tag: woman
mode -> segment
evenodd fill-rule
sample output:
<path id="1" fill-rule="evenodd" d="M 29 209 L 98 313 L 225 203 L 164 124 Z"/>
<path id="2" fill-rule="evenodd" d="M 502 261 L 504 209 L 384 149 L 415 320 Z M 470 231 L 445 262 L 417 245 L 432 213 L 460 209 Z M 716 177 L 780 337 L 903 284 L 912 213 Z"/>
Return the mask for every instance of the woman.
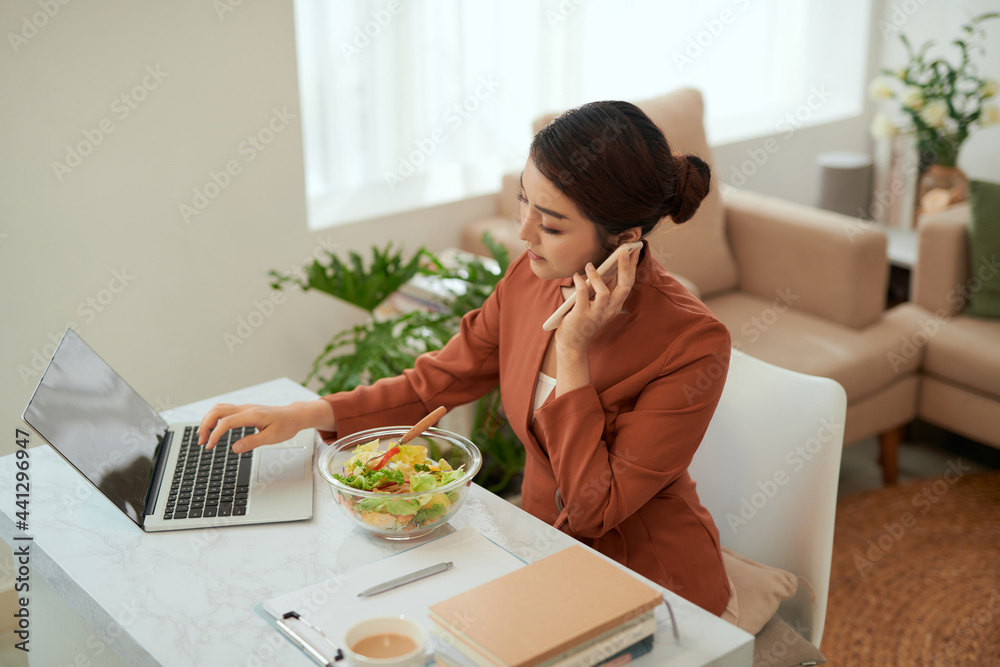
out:
<path id="1" fill-rule="evenodd" d="M 627 102 L 596 102 L 568 111 L 535 135 L 522 176 L 520 238 L 526 246 L 482 308 L 464 316 L 459 333 L 440 351 L 421 355 L 412 370 L 366 387 L 284 407 L 216 405 L 201 422 L 201 440 L 212 447 L 225 429 L 255 425 L 260 432 L 237 443 L 239 451 L 286 440 L 301 429 L 315 427 L 327 439 L 386 424 L 412 424 L 439 405 L 451 407 L 472 401 L 500 383 L 506 417 L 528 452 L 522 487 L 523 509 L 715 614 L 722 614 L 730 596 L 713 519 L 701 505 L 687 469 L 712 416 L 722 390 L 724 374 L 729 361 L 730 339 L 727 329 L 653 258 L 646 241 L 640 251 L 622 255 L 609 285 L 594 271 L 616 246 L 644 238 L 664 216 L 679 224 L 690 219 L 709 190 L 709 166 L 696 156 L 673 155 L 662 133 L 642 111 Z M 543 331 L 542 323 L 575 290 L 577 302 L 554 332 Z"/>

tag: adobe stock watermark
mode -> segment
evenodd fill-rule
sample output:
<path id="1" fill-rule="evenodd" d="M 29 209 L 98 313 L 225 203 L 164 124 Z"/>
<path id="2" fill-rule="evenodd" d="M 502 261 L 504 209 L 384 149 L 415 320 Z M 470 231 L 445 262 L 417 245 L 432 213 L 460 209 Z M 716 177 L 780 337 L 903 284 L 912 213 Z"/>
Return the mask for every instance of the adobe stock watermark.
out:
<path id="1" fill-rule="evenodd" d="M 144 615 L 144 609 L 137 601 L 133 600 L 123 604 L 119 613 L 114 616 L 114 620 L 99 630 L 89 635 L 85 640 L 85 644 L 90 654 L 95 658 L 102 658 L 105 654 L 114 655 L 112 647 L 113 641 L 137 620 Z M 77 665 L 100 664 L 100 659 L 91 664 L 87 659 L 87 654 L 80 652 L 72 663 L 67 664 Z"/>
<path id="2" fill-rule="evenodd" d="M 726 31 L 728 26 L 732 25 L 736 20 L 736 15 L 730 8 L 722 8 L 717 17 L 703 20 L 700 29 L 696 34 L 689 36 L 683 51 L 673 51 L 673 60 L 679 73 L 683 73 L 685 68 L 691 65 L 705 53 Z M 733 0 L 733 4 L 741 11 L 746 10 L 750 5 L 750 0 Z"/>
<path id="3" fill-rule="evenodd" d="M 805 126 L 812 118 L 834 95 L 825 85 L 811 87 L 809 93 L 804 102 L 794 109 L 786 113 L 775 125 L 775 130 L 784 133 L 780 138 L 768 137 L 759 148 L 745 150 L 748 158 L 739 164 L 732 166 L 729 183 L 735 187 L 743 187 L 768 161 L 771 156 L 779 152 L 783 142 L 788 140 L 797 130 Z"/>
<path id="4" fill-rule="evenodd" d="M 269 319 L 273 316 L 278 306 L 285 302 L 286 296 L 282 291 L 274 290 L 266 298 L 253 301 L 253 306 L 247 314 L 236 319 L 236 326 L 232 332 L 228 331 L 223 332 L 222 338 L 229 352 L 233 353 L 237 348 L 244 343 Z M 325 238 L 316 239 L 317 243 L 312 252 L 290 268 L 286 273 L 294 276 L 303 281 L 308 280 L 304 267 L 322 259 L 324 251 L 331 254 L 342 245 L 333 241 L 329 233 Z"/>
<path id="5" fill-rule="evenodd" d="M 936 653 L 932 654 L 926 664 L 933 665 L 940 665 L 949 667 L 960 663 L 962 656 L 962 649 L 968 649 L 976 644 L 976 637 L 985 630 L 988 636 L 995 634 L 998 626 L 997 619 L 1000 614 L 1000 589 L 994 588 L 989 594 L 982 605 L 974 615 L 963 618 L 953 634 Z"/>
<path id="6" fill-rule="evenodd" d="M 479 619 L 468 610 L 460 612 L 453 612 L 450 619 L 445 623 L 441 625 L 441 632 L 437 636 L 440 641 L 448 646 L 456 646 L 460 640 L 455 636 L 464 634 L 477 623 Z"/>
<path id="7" fill-rule="evenodd" d="M 235 11 L 244 4 L 244 0 L 213 0 L 212 6 L 220 22 L 224 22 L 226 15 Z"/>
<path id="8" fill-rule="evenodd" d="M 857 237 L 876 227 L 875 220 L 881 220 L 888 210 L 898 202 L 904 193 L 906 180 L 916 178 L 919 160 L 917 156 L 911 155 L 904 159 L 901 166 L 905 179 L 901 178 L 892 179 L 887 188 L 873 191 L 873 200 L 868 208 L 859 207 L 855 216 L 847 219 L 843 224 L 843 229 L 849 241 L 853 244 Z"/>
<path id="9" fill-rule="evenodd" d="M 926 4 L 928 0 L 905 0 L 902 2 L 893 4 L 888 20 L 881 19 L 875 23 L 884 40 L 892 33 L 898 33 L 904 24 L 919 11 L 922 6 Z"/>
<path id="10" fill-rule="evenodd" d="M 493 75 L 479 77 L 475 90 L 458 103 L 451 105 L 445 112 L 442 119 L 449 127 L 436 127 L 429 136 L 415 141 L 415 148 L 406 155 L 399 154 L 396 170 L 384 172 L 384 178 L 391 191 L 395 190 L 396 186 L 402 183 L 428 161 L 439 145 L 447 141 L 449 133 L 458 129 L 470 115 L 480 108 L 481 104 L 491 97 L 500 85 Z"/>
<path id="11" fill-rule="evenodd" d="M 228 160 L 219 171 L 209 170 L 206 180 L 203 185 L 194 187 L 190 203 L 185 201 L 179 204 L 179 212 L 184 222 L 189 224 L 229 187 L 235 178 L 243 172 L 244 165 L 253 162 L 297 117 L 285 107 L 279 110 L 275 106 L 269 119 L 260 129 L 249 135 L 236 146 L 235 152 L 243 158 L 242 162 L 235 158 Z"/>
<path id="12" fill-rule="evenodd" d="M 753 667 L 768 667 L 772 665 L 783 665 L 788 664 L 786 655 L 798 644 L 802 641 L 801 637 L 811 629 L 796 621 L 793 629 L 792 624 L 788 626 L 781 635 L 780 640 L 768 646 L 756 646 L 754 656 Z"/>
<path id="13" fill-rule="evenodd" d="M 621 507 L 614 502 L 614 498 L 618 495 L 615 488 L 622 483 L 620 478 L 616 478 L 614 471 L 614 460 L 635 464 L 648 464 L 633 449 L 613 447 L 609 449 L 608 464 L 599 472 L 593 473 L 579 483 L 566 487 L 565 504 L 562 489 L 557 487 L 554 497 L 555 508 L 560 514 L 552 528 L 558 531 L 562 526 L 564 521 L 572 527 L 574 533 L 580 537 L 595 537 L 604 532 L 606 523 L 611 516 L 611 522 L 616 523 L 625 517 L 620 515 Z"/>
<path id="14" fill-rule="evenodd" d="M 335 572 L 324 580 L 319 586 L 313 587 L 301 597 L 289 604 L 293 609 L 307 619 L 313 617 L 329 603 L 334 595 L 338 592 L 351 577 L 347 573 Z M 250 655 L 242 664 L 246 667 L 269 667 L 274 664 L 278 650 L 289 645 L 288 641 L 278 632 L 268 632 L 261 635 L 262 639 L 253 647 L 249 651 Z"/>
<path id="15" fill-rule="evenodd" d="M 750 344 L 754 343 L 772 326 L 776 323 L 780 315 L 788 310 L 801 297 L 792 292 L 790 287 L 783 290 L 775 290 L 776 296 L 770 307 L 766 308 L 758 315 L 753 317 L 741 326 L 740 333 L 750 339 Z M 717 353 L 713 353 L 714 362 L 705 368 L 699 369 L 694 382 L 685 384 L 681 389 L 690 407 L 719 381 L 724 381 L 727 376 L 728 360 Z M 743 351 L 745 344 L 739 340 L 734 340 L 731 346 L 734 350 Z"/>
<path id="16" fill-rule="evenodd" d="M 575 173 L 582 174 L 588 169 L 590 165 L 599 160 L 606 149 L 626 131 L 631 128 L 627 123 L 621 123 L 616 120 L 602 131 L 600 135 L 596 137 L 589 143 L 573 150 L 569 156 L 569 161 L 573 165 Z M 572 185 L 575 181 L 574 172 L 566 169 L 561 169 L 556 177 L 562 185 Z"/>
<path id="17" fill-rule="evenodd" d="M 61 11 L 64 6 L 69 4 L 70 0 L 38 0 L 37 5 L 41 10 L 22 17 L 18 32 L 8 32 L 7 37 L 15 54 L 49 24 Z"/>
<path id="18" fill-rule="evenodd" d="M 112 270 L 107 286 L 80 301 L 75 312 L 88 324 L 94 321 L 100 313 L 104 312 L 135 278 L 124 265 L 120 270 Z M 48 337 L 50 342 L 42 347 L 33 349 L 30 355 L 30 364 L 19 364 L 17 368 L 18 375 L 26 386 L 31 382 L 37 381 L 41 373 L 46 367 L 67 328 L 79 333 L 80 324 L 74 320 L 68 322 L 59 332 L 49 332 Z"/>
<path id="19" fill-rule="evenodd" d="M 844 424 L 832 417 L 820 419 L 820 425 L 815 434 L 802 443 L 796 445 L 785 454 L 784 461 L 787 468 L 778 468 L 767 478 L 754 482 L 757 489 L 748 496 L 740 497 L 738 513 L 727 512 L 725 516 L 728 526 L 734 535 L 738 534 L 739 530 L 749 524 L 757 515 L 791 480 L 793 475 L 799 472 L 826 446 L 844 432 Z"/>
<path id="20" fill-rule="evenodd" d="M 793 294 L 789 286 L 783 290 L 775 290 L 776 296 L 771 307 L 767 308 L 758 316 L 753 317 L 742 325 L 740 330 L 741 334 L 750 338 L 750 343 L 755 343 L 778 319 L 780 315 L 788 310 L 794 303 L 800 299 L 799 295 Z"/>
<path id="21" fill-rule="evenodd" d="M 906 184 L 913 182 L 918 178 L 921 160 L 930 160 L 934 157 L 941 146 L 945 145 L 944 140 L 939 138 L 930 144 L 922 155 L 919 151 L 907 151 L 900 163 L 900 177 L 892 179 L 886 188 L 873 191 L 872 196 L 872 201 L 867 209 L 859 206 L 855 217 L 844 223 L 844 230 L 849 240 L 853 243 L 855 238 L 876 227 L 875 221 L 884 220 L 884 216 L 897 204 L 906 192 Z"/>
<path id="22" fill-rule="evenodd" d="M 901 337 L 899 347 L 888 352 L 886 357 L 894 373 L 897 373 L 918 355 L 927 344 L 953 316 L 943 308 L 939 308 L 933 314 L 932 318 L 921 319 L 918 324 L 919 330 Z M 996 277 L 1000 271 L 1000 265 L 995 254 L 988 259 L 984 256 L 970 278 L 954 287 L 947 296 L 947 301 L 961 311 L 972 296 L 983 288 L 984 284 Z"/>
<path id="23" fill-rule="evenodd" d="M 874 538 L 866 539 L 866 551 L 859 548 L 853 549 L 852 561 L 861 577 L 865 578 L 868 572 L 900 542 L 904 539 L 906 532 L 916 526 L 918 517 L 914 512 L 903 512 L 895 521 L 883 522 L 882 531 Z M 948 461 L 948 469 L 943 473 L 942 477 L 922 486 L 920 491 L 911 498 L 911 506 L 921 514 L 925 514 L 935 506 L 965 474 L 971 470 L 971 466 L 963 465 L 960 458 L 955 461 Z"/>
<path id="24" fill-rule="evenodd" d="M 373 42 L 372 40 L 377 39 L 402 9 L 403 5 L 399 0 L 389 0 L 384 9 L 377 9 L 370 12 L 371 19 L 353 29 L 350 42 L 342 42 L 340 47 L 345 60 L 349 63 Z"/>
<path id="25" fill-rule="evenodd" d="M 96 123 L 95 127 L 81 130 L 83 138 L 74 144 L 65 146 L 65 154 L 62 162 L 55 160 L 50 164 L 57 179 L 60 183 L 83 163 L 84 159 L 93 154 L 97 146 L 101 145 L 107 136 L 111 134 L 119 127 L 115 121 L 122 122 L 126 121 L 140 105 L 148 98 L 150 93 L 158 88 L 170 74 L 161 70 L 159 65 L 154 66 L 150 65 L 145 68 L 143 78 L 130 89 L 117 96 L 110 104 L 111 116 L 106 116 Z"/>
<path id="26" fill-rule="evenodd" d="M 567 21 L 571 15 L 575 13 L 579 7 L 583 4 L 584 0 L 561 0 L 555 9 L 547 9 L 545 15 L 550 27 L 554 27 Z"/>
<path id="27" fill-rule="evenodd" d="M 261 300 L 253 300 L 253 307 L 247 315 L 238 317 L 236 321 L 236 326 L 233 332 L 226 331 L 221 335 L 229 352 L 234 352 L 236 348 L 246 342 L 274 313 L 278 305 L 285 302 L 285 293 L 278 291 L 273 291 L 269 296 Z"/>
<path id="28" fill-rule="evenodd" d="M 725 381 L 728 372 L 729 360 L 718 353 L 712 353 L 713 362 L 706 367 L 698 369 L 694 383 L 687 383 L 683 386 L 682 391 L 689 406 L 693 406 L 696 401 L 702 397 L 716 382 Z M 736 341 L 731 344 L 733 349 L 742 350 L 742 342 Z"/>

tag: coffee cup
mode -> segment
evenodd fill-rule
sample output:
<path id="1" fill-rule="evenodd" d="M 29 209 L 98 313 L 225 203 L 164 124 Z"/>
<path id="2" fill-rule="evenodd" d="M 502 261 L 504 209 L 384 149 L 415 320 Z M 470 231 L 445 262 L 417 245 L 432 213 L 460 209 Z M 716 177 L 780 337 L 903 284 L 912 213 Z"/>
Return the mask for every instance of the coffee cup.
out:
<path id="1" fill-rule="evenodd" d="M 344 634 L 341 645 L 347 664 L 353 667 L 424 667 L 427 642 L 427 632 L 423 625 L 414 620 L 404 616 L 381 616 L 362 620 L 348 628 Z"/>

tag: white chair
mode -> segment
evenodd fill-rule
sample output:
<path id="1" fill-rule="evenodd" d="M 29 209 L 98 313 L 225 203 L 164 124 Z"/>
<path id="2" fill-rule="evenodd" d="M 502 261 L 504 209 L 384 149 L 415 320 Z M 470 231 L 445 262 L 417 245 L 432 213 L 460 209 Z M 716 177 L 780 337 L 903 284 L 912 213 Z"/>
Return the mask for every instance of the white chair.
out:
<path id="1" fill-rule="evenodd" d="M 845 390 L 834 380 L 789 371 L 733 350 L 728 375 L 720 403 L 689 469 L 702 501 L 717 523 L 722 544 L 737 553 L 767 565 L 780 568 L 800 577 L 797 595 L 781 604 L 779 614 L 818 648 L 824 627 L 830 577 L 836 500 L 847 402 Z"/>

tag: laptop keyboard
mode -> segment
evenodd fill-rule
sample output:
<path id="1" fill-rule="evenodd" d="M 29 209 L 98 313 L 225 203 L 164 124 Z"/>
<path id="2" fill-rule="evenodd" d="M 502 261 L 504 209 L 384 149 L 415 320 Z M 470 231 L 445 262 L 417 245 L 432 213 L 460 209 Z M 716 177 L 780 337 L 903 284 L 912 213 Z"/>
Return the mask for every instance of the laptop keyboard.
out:
<path id="1" fill-rule="evenodd" d="M 231 445 L 246 435 L 254 434 L 257 430 L 252 427 L 232 429 L 223 435 L 214 449 L 208 450 L 198 444 L 198 431 L 194 426 L 185 429 L 163 519 L 180 519 L 210 517 L 242 516 L 246 514 L 250 487 L 252 452 L 236 453 L 231 450 Z"/>

